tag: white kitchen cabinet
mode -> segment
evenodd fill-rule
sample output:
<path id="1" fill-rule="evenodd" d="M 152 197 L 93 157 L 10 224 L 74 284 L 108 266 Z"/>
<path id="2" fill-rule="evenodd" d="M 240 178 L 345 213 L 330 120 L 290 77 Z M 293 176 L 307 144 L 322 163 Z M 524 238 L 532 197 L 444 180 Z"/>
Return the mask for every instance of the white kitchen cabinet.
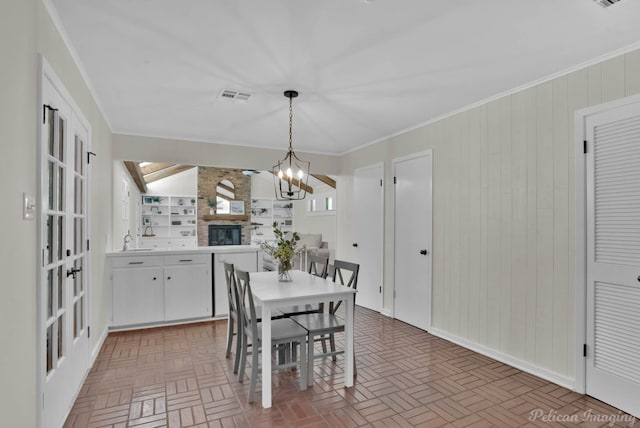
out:
<path id="1" fill-rule="evenodd" d="M 228 305 L 223 262 L 227 261 L 234 264 L 238 269 L 254 272 L 261 269 L 261 250 L 256 246 L 237 245 L 239 246 L 203 247 L 186 250 L 151 250 L 107 253 L 107 258 L 110 286 L 109 290 L 110 310 L 110 327 L 118 329 L 167 324 L 183 321 L 204 320 L 225 316 L 228 312 Z"/>
<path id="2" fill-rule="evenodd" d="M 131 254 L 130 256 L 113 258 L 111 262 L 112 272 L 112 327 L 119 327 L 211 317 L 213 315 L 212 290 L 211 254 L 187 254 L 173 254 L 164 256 Z"/>
<path id="3" fill-rule="evenodd" d="M 119 326 L 164 321 L 164 299 L 163 270 L 161 266 L 144 267 L 147 263 L 153 265 L 153 261 L 147 262 L 138 257 L 132 264 L 126 267 L 113 268 L 112 273 L 113 282 L 112 293 L 113 304 L 112 317 L 112 325 Z"/>
<path id="4" fill-rule="evenodd" d="M 210 263 L 211 255 L 201 255 L 166 256 L 164 262 L 164 289 L 165 317 L 166 321 L 212 316 L 212 288 Z"/>
<path id="5" fill-rule="evenodd" d="M 224 273 L 224 262 L 233 263 L 235 268 L 249 272 L 258 272 L 258 256 L 259 252 L 223 252 L 214 254 L 214 290 L 215 308 L 214 312 L 216 317 L 228 314 L 228 303 L 225 274 Z"/>

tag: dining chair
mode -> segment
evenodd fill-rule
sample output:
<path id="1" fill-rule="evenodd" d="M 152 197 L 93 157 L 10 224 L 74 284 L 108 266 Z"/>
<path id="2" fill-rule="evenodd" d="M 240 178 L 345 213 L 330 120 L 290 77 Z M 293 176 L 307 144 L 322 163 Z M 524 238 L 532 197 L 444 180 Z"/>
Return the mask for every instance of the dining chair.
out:
<path id="1" fill-rule="evenodd" d="M 233 264 L 224 262 L 224 272 L 226 281 L 228 302 L 229 309 L 228 314 L 227 337 L 227 344 L 225 357 L 230 358 L 233 337 L 236 336 L 236 343 L 235 358 L 233 372 L 234 374 L 238 373 L 238 369 L 240 360 L 242 335 L 241 328 L 241 318 L 239 310 L 239 299 L 237 291 L 235 273 Z"/>
<path id="2" fill-rule="evenodd" d="M 265 349 L 261 336 L 262 326 L 258 319 L 251 289 L 249 273 L 241 270 L 236 270 L 237 285 L 239 292 L 241 320 L 243 335 L 239 379 L 243 382 L 247 356 L 250 353 L 252 357 L 250 377 L 251 381 L 248 402 L 253 403 L 259 370 L 259 352 L 269 352 L 273 349 L 283 345 L 288 348 L 300 347 L 300 360 L 284 360 L 280 359 L 278 364 L 274 366 L 274 370 L 295 367 L 300 367 L 300 390 L 306 390 L 308 377 L 307 370 L 307 359 L 305 346 L 307 339 L 307 334 L 306 330 L 291 320 L 282 318 L 271 320 L 271 344 Z M 251 345 L 251 351 L 248 350 Z"/>
<path id="3" fill-rule="evenodd" d="M 284 307 L 278 307 L 277 309 L 282 312 L 284 317 L 288 318 L 296 315 L 316 313 L 322 312 L 323 308 L 323 303 L 318 304 L 295 305 Z M 308 268 L 307 272 L 312 275 L 323 278 L 326 278 L 327 274 L 327 269 L 329 265 L 329 258 L 325 256 L 309 255 L 308 258 Z"/>
<path id="4" fill-rule="evenodd" d="M 345 326 L 345 321 L 336 314 L 343 300 L 329 303 L 328 311 L 320 313 L 296 315 L 289 318 L 304 328 L 308 334 L 308 348 L 307 352 L 308 362 L 308 384 L 313 386 L 313 359 L 331 356 L 333 361 L 336 361 L 336 355 L 340 354 L 344 354 L 344 350 L 336 351 L 335 342 L 335 333 L 344 332 Z M 335 260 L 334 263 L 333 281 L 351 288 L 356 289 L 359 270 L 359 265 L 354 263 L 339 260 Z M 322 342 L 323 353 L 314 354 L 314 347 L 316 342 Z M 330 351 L 326 351 L 326 340 L 330 341 Z M 354 356 L 354 374 L 357 374 Z"/>

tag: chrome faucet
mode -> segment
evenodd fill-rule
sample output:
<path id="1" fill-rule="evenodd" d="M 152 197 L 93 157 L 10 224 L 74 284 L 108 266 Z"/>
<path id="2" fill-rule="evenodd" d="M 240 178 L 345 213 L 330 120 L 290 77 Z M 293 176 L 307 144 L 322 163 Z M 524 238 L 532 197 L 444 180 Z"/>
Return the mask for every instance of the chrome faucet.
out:
<path id="1" fill-rule="evenodd" d="M 124 242 L 122 251 L 128 251 L 129 247 L 128 249 L 129 242 L 133 239 L 133 236 L 130 234 L 128 234 L 124 236 Z"/>

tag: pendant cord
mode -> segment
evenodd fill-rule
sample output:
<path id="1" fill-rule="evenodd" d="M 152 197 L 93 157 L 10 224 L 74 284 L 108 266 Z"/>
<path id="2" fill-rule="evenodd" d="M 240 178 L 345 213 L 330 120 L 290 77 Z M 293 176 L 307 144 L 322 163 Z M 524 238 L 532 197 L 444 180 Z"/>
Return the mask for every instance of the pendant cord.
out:
<path id="1" fill-rule="evenodd" d="M 292 109 L 292 97 L 290 97 L 289 122 L 290 122 L 289 127 L 289 151 L 292 152 L 292 120 L 293 116 Z"/>

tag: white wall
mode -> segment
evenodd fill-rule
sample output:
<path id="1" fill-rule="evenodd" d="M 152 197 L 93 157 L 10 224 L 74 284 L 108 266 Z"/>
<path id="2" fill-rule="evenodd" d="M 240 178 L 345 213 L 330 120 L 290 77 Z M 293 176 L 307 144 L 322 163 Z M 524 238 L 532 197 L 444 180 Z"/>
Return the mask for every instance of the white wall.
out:
<path id="1" fill-rule="evenodd" d="M 273 181 L 273 176 L 270 172 L 264 171 L 259 174 L 255 174 L 251 176 L 251 198 L 274 198 L 275 193 Z"/>
<path id="2" fill-rule="evenodd" d="M 266 170 L 270 171 L 275 163 L 284 156 L 286 150 L 277 150 L 243 146 L 160 138 L 145 137 L 117 134 L 113 135 L 113 147 L 114 159 L 123 160 L 179 163 L 189 165 L 210 166 L 228 168 Z M 310 161 L 314 171 L 320 171 L 324 174 L 332 175 L 337 173 L 339 168 L 339 157 L 301 152 L 296 154 L 306 160 Z"/>
<path id="3" fill-rule="evenodd" d="M 112 229 L 113 243 L 112 250 L 120 250 L 123 245 L 123 239 L 126 234 L 132 234 L 134 237 L 139 234 L 138 225 L 139 227 L 139 209 L 138 209 L 141 193 L 125 167 L 122 161 L 113 161 L 113 205 L 112 214 L 113 224 Z M 126 227 L 123 219 L 125 215 L 122 202 L 125 197 L 128 199 L 128 212 L 127 214 L 128 220 Z M 128 185 L 129 195 L 125 196 L 123 181 L 126 181 Z M 137 245 L 133 242 L 132 245 Z"/>
<path id="4" fill-rule="evenodd" d="M 348 258 L 351 227 L 350 209 L 351 175 L 355 168 L 382 161 L 386 164 L 385 211 L 385 256 L 384 305 L 388 310 L 392 304 L 393 276 L 393 200 L 392 159 L 432 148 L 434 153 L 433 186 L 433 326 L 436 331 L 474 343 L 571 383 L 574 378 L 575 339 L 574 300 L 574 159 L 573 154 L 574 112 L 580 108 L 640 93 L 640 51 L 634 51 L 504 97 L 349 154 L 342 159 L 342 171 L 339 180 L 338 256 Z"/>
<path id="5" fill-rule="evenodd" d="M 2 132 L 2 155 L 0 161 L 0 197 L 4 205 L 0 213 L 0 267 L 2 274 L 0 285 L 2 296 L 0 300 L 0 341 L 3 345 L 0 354 L 0 413 L 3 425 L 17 427 L 35 427 L 36 367 L 36 286 L 36 221 L 22 221 L 22 192 L 36 196 L 36 133 L 37 67 L 35 17 L 36 13 L 36 0 L 10 0 L 2 4 L 0 16 L 0 92 L 2 100 L 0 104 L 0 128 Z"/>
<path id="6" fill-rule="evenodd" d="M 0 226 L 2 239 L 0 258 L 2 299 L 0 299 L 0 342 L 6 345 L 0 353 L 0 411 L 3 427 L 36 427 L 36 358 L 36 275 L 38 267 L 36 221 L 22 221 L 22 192 L 37 195 L 37 131 L 42 110 L 37 106 L 38 86 L 38 53 L 42 53 L 56 72 L 90 122 L 92 129 L 92 149 L 98 156 L 92 159 L 90 170 L 91 197 L 89 204 L 91 219 L 89 237 L 92 243 L 90 257 L 91 269 L 90 282 L 91 298 L 90 319 L 92 330 L 91 347 L 96 345 L 106 327 L 105 248 L 110 247 L 112 196 L 112 167 L 111 132 L 50 19 L 41 0 L 6 0 L 0 7 L 0 94 L 3 102 L 0 106 L 0 127 L 3 133 L 3 154 L 0 158 L 0 198 L 3 202 Z"/>
<path id="7" fill-rule="evenodd" d="M 294 214 L 295 230 L 300 233 L 322 233 L 322 241 L 327 241 L 330 249 L 335 251 L 331 254 L 335 255 L 336 241 L 336 217 L 335 213 L 330 215 L 308 215 L 307 210 L 308 199 L 294 202 Z M 323 186 L 314 187 L 314 194 L 326 192 L 332 190 L 329 186 Z M 336 205 L 338 212 L 341 206 Z"/>
<path id="8" fill-rule="evenodd" d="M 197 166 L 188 170 L 181 172 L 151 183 L 147 185 L 148 190 L 146 194 L 149 195 L 187 196 L 197 196 L 198 181 Z"/>

